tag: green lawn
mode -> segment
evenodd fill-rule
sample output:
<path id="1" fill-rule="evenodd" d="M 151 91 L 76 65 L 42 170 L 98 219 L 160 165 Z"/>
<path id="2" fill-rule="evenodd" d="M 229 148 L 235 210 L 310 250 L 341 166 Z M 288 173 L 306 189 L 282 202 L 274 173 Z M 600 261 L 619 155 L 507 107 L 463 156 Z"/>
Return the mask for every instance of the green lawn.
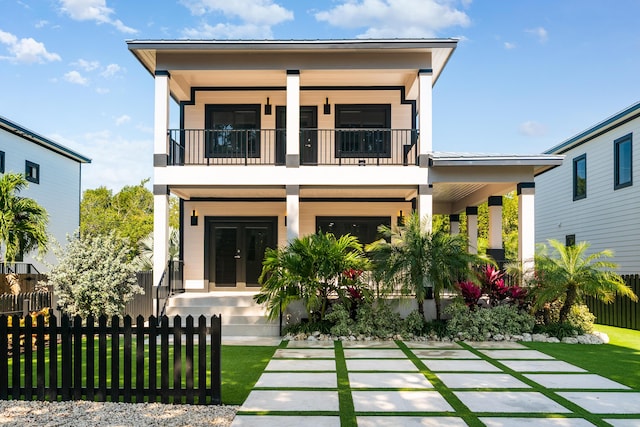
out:
<path id="1" fill-rule="evenodd" d="M 528 347 L 541 351 L 554 357 L 585 369 L 593 373 L 598 374 L 631 387 L 636 390 L 640 390 L 640 331 L 600 325 L 596 325 L 596 330 L 609 334 L 610 344 L 601 345 L 564 344 L 550 343 L 525 343 Z"/>
<path id="2" fill-rule="evenodd" d="M 245 401 L 249 393 L 259 378 L 275 351 L 277 347 L 237 346 L 222 346 L 222 403 L 230 405 L 240 405 Z"/>

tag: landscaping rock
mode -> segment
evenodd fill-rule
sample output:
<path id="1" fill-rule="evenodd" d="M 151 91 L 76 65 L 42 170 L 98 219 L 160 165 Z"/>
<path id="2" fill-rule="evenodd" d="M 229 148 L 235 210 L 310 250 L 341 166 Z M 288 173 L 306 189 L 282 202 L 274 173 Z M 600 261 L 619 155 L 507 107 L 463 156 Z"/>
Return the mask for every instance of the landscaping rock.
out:
<path id="1" fill-rule="evenodd" d="M 552 343 L 560 343 L 560 340 L 558 338 L 554 337 L 549 337 L 543 342 Z"/>
<path id="2" fill-rule="evenodd" d="M 546 342 L 546 341 L 548 337 L 546 334 L 532 334 L 532 336 L 531 337 L 533 342 Z"/>
<path id="3" fill-rule="evenodd" d="M 527 333 L 523 333 L 522 336 L 522 341 L 525 342 L 530 342 L 532 341 L 532 337 L 531 334 Z"/>
<path id="4" fill-rule="evenodd" d="M 495 341 L 503 341 L 505 340 L 505 336 L 501 334 L 494 334 L 492 338 Z"/>
<path id="5" fill-rule="evenodd" d="M 562 343 L 571 344 L 578 344 L 579 342 L 578 338 L 574 337 L 564 337 L 561 341 Z"/>
<path id="6" fill-rule="evenodd" d="M 594 332 L 590 334 L 598 338 L 603 342 L 601 343 L 608 344 L 609 342 L 609 338 L 607 334 L 602 332 L 594 331 Z"/>

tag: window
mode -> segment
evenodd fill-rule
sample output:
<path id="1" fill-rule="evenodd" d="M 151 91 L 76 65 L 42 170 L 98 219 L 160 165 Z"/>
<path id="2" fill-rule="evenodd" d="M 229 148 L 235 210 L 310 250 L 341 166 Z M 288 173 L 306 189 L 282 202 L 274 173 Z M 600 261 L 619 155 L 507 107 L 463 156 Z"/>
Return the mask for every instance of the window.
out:
<path id="1" fill-rule="evenodd" d="M 391 115 L 391 107 L 388 103 L 378 105 L 336 105 L 336 157 L 391 157 L 390 119 Z"/>
<path id="2" fill-rule="evenodd" d="M 350 234 L 358 238 L 359 242 L 364 245 L 371 243 L 377 240 L 381 237 L 378 232 L 378 226 L 383 225 L 390 227 L 391 221 L 391 217 L 316 217 L 316 230 L 328 233 L 333 233 L 337 238 L 346 234 Z"/>
<path id="3" fill-rule="evenodd" d="M 585 154 L 573 159 L 573 201 L 581 199 L 586 198 L 587 192 L 587 173 L 586 158 L 586 154 Z"/>
<path id="4" fill-rule="evenodd" d="M 25 165 L 25 174 L 27 181 L 37 184 L 39 184 L 40 178 L 39 165 L 35 163 L 26 160 Z"/>
<path id="5" fill-rule="evenodd" d="M 614 161 L 615 165 L 614 172 L 614 189 L 618 189 L 630 186 L 632 185 L 632 136 L 630 134 L 614 141 Z"/>
<path id="6" fill-rule="evenodd" d="M 4 173 L 5 171 L 5 153 L 4 151 L 0 151 L 0 173 Z"/>
<path id="7" fill-rule="evenodd" d="M 575 246 L 576 242 L 576 239 L 575 234 L 565 235 L 565 245 L 566 247 L 570 247 Z"/>
<path id="8" fill-rule="evenodd" d="M 205 110 L 206 124 L 205 153 L 206 157 L 218 157 L 241 158 L 247 157 L 254 158 L 260 157 L 260 104 L 253 105 L 207 105 Z"/>

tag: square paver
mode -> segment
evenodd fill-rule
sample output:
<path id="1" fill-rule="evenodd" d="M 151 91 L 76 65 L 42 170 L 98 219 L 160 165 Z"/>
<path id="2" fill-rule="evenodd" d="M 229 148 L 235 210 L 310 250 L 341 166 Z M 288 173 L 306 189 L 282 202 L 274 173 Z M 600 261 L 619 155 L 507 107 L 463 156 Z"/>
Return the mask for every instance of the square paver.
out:
<path id="1" fill-rule="evenodd" d="M 500 360 L 500 363 L 517 372 L 588 372 L 583 369 L 563 361 L 555 360 Z"/>
<path id="2" fill-rule="evenodd" d="M 256 388 L 337 388 L 337 378 L 336 373 L 288 372 L 264 372 L 255 385 Z"/>
<path id="3" fill-rule="evenodd" d="M 414 388 L 429 389 L 433 388 L 432 384 L 420 373 L 405 373 L 399 372 L 377 373 L 353 372 L 349 372 L 349 379 L 351 389 L 362 388 Z"/>
<path id="4" fill-rule="evenodd" d="M 446 386 L 453 389 L 466 388 L 531 388 L 528 385 L 508 374 L 498 373 L 438 373 L 437 375 Z"/>
<path id="5" fill-rule="evenodd" d="M 413 349 L 412 351 L 415 355 L 421 359 L 479 359 L 479 357 L 468 350 L 458 349 Z"/>
<path id="6" fill-rule="evenodd" d="M 304 416 L 298 414 L 294 416 L 271 415 L 267 416 L 263 415 L 237 415 L 234 419 L 230 427 L 298 427 L 302 425 L 306 426 L 323 427 L 340 427 L 340 416 Z"/>
<path id="7" fill-rule="evenodd" d="M 288 341 L 287 348 L 334 348 L 334 341 L 316 341 L 298 340 L 293 341 Z"/>
<path id="8" fill-rule="evenodd" d="M 520 391 L 458 391 L 453 393 L 473 412 L 528 413 L 567 413 L 571 412 L 566 408 L 538 392 Z"/>
<path id="9" fill-rule="evenodd" d="M 502 350 L 498 349 L 496 350 L 479 350 L 485 355 L 494 359 L 553 359 L 553 357 L 543 353 L 536 350 L 518 350 L 504 349 Z"/>
<path id="10" fill-rule="evenodd" d="M 338 391 L 303 391 L 297 390 L 293 391 L 279 390 L 252 390 L 249 395 L 241 407 L 239 411 L 339 411 Z"/>
<path id="11" fill-rule="evenodd" d="M 524 376 L 547 388 L 556 389 L 629 389 L 629 387 L 595 374 L 527 374 Z"/>
<path id="12" fill-rule="evenodd" d="M 386 359 L 381 360 L 371 359 L 346 359 L 346 364 L 349 371 L 366 371 L 399 372 L 397 371 L 414 372 L 419 370 L 409 359 Z"/>
<path id="13" fill-rule="evenodd" d="M 484 423 L 488 427 L 568 427 L 591 427 L 594 425 L 583 418 L 528 418 L 486 417 L 480 417 L 480 421 Z"/>
<path id="14" fill-rule="evenodd" d="M 354 407 L 356 412 L 438 412 L 453 411 L 453 409 L 439 393 L 435 391 L 352 391 L 352 396 Z"/>
<path id="15" fill-rule="evenodd" d="M 398 348 L 397 344 L 393 341 L 342 341 L 343 348 L 388 348 L 392 349 Z"/>
<path id="16" fill-rule="evenodd" d="M 272 359 L 264 370 L 269 371 L 335 371 L 335 360 L 300 359 L 298 360 Z"/>
<path id="17" fill-rule="evenodd" d="M 277 349 L 274 354 L 273 358 L 334 358 L 335 354 L 333 349 L 301 349 L 288 349 Z"/>
<path id="18" fill-rule="evenodd" d="M 603 414 L 640 414 L 640 393 L 636 392 L 598 392 L 594 391 L 584 392 L 571 391 L 569 392 L 558 392 L 557 394 L 592 413 Z"/>
<path id="19" fill-rule="evenodd" d="M 421 360 L 431 371 L 438 372 L 474 372 L 472 371 L 481 372 L 502 372 L 501 369 L 484 360 L 443 360 L 445 359 L 427 360 Z"/>
<path id="20" fill-rule="evenodd" d="M 368 349 L 362 348 L 360 349 L 345 349 L 344 354 L 346 358 L 360 358 L 383 359 L 387 359 L 396 358 L 403 359 L 407 357 L 402 350 L 398 349 Z"/>
<path id="21" fill-rule="evenodd" d="M 486 341 L 482 342 L 464 342 L 473 348 L 480 349 L 527 349 L 529 348 L 517 342 L 511 341 Z"/>
<path id="22" fill-rule="evenodd" d="M 408 347 L 412 349 L 443 349 L 441 348 L 448 349 L 461 349 L 460 345 L 454 342 L 430 341 L 406 341 L 405 344 Z"/>
<path id="23" fill-rule="evenodd" d="M 430 417 L 408 416 L 357 416 L 357 423 L 358 427 L 437 427 L 467 427 L 467 425 L 461 418 L 453 417 Z"/>

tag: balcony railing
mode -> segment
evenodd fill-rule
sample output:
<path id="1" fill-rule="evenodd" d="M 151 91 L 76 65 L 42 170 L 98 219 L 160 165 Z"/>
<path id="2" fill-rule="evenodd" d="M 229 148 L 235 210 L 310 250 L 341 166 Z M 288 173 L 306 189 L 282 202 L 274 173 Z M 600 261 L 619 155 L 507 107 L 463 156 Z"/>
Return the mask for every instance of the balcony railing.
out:
<path id="1" fill-rule="evenodd" d="M 300 129 L 300 165 L 353 165 L 358 166 L 377 165 L 417 165 L 418 132 L 414 129 Z M 169 165 L 286 165 L 286 133 L 284 129 L 234 130 L 174 129 L 169 131 L 170 142 Z"/>

